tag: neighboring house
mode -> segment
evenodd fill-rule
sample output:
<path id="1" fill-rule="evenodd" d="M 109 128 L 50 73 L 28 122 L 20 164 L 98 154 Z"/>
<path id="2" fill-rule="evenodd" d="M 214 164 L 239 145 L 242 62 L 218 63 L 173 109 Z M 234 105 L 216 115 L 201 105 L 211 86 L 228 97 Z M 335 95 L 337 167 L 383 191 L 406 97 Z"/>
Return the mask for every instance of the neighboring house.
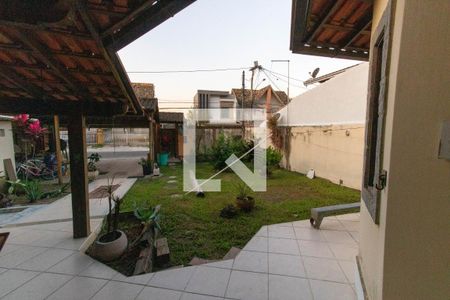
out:
<path id="1" fill-rule="evenodd" d="M 279 110 L 283 107 L 289 102 L 288 97 L 286 93 L 282 91 L 276 91 L 269 85 L 261 89 L 252 91 L 249 89 L 245 89 L 243 94 L 243 89 L 232 89 L 232 93 L 237 100 L 239 108 L 253 108 L 266 109 L 267 112 L 273 113 Z"/>
<path id="2" fill-rule="evenodd" d="M 289 140 L 285 144 L 283 166 L 291 170 L 303 173 L 307 173 L 309 169 L 315 169 L 316 176 L 328 179 L 333 182 L 360 190 L 362 178 L 364 139 L 367 91 L 368 69 L 368 63 L 363 63 L 352 68 L 348 68 L 343 72 L 335 72 L 334 78 L 329 76 L 329 80 L 296 97 L 285 107 L 279 111 L 281 115 L 277 125 L 287 127 L 290 131 Z"/>
<path id="3" fill-rule="evenodd" d="M 12 122 L 13 118 L 9 116 L 4 116 L 0 115 L 0 177 L 5 176 L 4 166 L 3 159 L 11 159 L 13 163 L 13 167 L 15 164 L 14 143 L 13 139 L 12 126 Z"/>
<path id="4" fill-rule="evenodd" d="M 199 109 L 210 109 L 209 115 L 210 123 L 236 123 L 236 113 L 237 103 L 236 99 L 233 95 L 226 91 L 199 90 L 198 90 L 196 95 L 194 97 L 194 108 Z"/>

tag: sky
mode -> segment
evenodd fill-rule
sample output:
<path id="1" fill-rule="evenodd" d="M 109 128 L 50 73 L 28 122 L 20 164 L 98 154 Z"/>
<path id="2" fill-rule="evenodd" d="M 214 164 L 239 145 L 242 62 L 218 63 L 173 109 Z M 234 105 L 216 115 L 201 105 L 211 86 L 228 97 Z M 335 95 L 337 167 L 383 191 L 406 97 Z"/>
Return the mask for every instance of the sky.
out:
<path id="1" fill-rule="evenodd" d="M 291 0 L 198 0 L 191 5 L 121 50 L 119 55 L 127 72 L 137 72 L 208 69 L 239 68 L 238 70 L 219 72 L 210 72 L 150 74 L 146 73 L 128 73 L 131 81 L 153 83 L 155 87 L 155 95 L 159 100 L 159 107 L 174 111 L 180 111 L 191 106 L 196 91 L 200 89 L 229 91 L 233 88 L 242 88 L 242 70 L 246 70 L 246 87 L 249 88 L 251 74 L 248 69 L 256 61 L 265 68 L 283 75 L 268 74 L 268 79 L 265 73 L 255 74 L 255 86 L 261 88 L 271 83 L 274 89 L 287 91 L 288 64 L 281 62 L 272 62 L 272 60 L 290 60 L 290 97 L 294 97 L 305 91 L 302 81 L 310 78 L 309 73 L 319 66 L 319 76 L 339 69 L 359 63 L 358 61 L 294 54 L 289 50 L 290 36 Z"/>

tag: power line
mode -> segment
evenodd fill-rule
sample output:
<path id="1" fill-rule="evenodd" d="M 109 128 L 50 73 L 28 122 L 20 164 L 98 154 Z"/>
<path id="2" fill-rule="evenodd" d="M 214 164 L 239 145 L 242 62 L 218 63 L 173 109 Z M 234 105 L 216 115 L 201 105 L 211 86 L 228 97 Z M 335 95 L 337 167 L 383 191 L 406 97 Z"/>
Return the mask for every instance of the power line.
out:
<path id="1" fill-rule="evenodd" d="M 202 69 L 182 70 L 169 70 L 149 71 L 130 71 L 126 72 L 129 74 L 156 74 L 177 73 L 185 73 L 206 72 L 216 72 L 231 71 L 235 71 L 240 70 L 247 69 L 250 67 L 241 67 L 237 68 L 226 68 L 206 69 Z"/>
<path id="2" fill-rule="evenodd" d="M 307 89 L 307 87 L 298 85 L 291 83 L 284 79 L 277 76 L 272 72 L 271 71 L 266 69 L 266 71 L 267 71 L 273 75 L 277 80 L 280 80 L 290 85 L 291 86 L 297 87 L 298 88 Z"/>
<path id="3" fill-rule="evenodd" d="M 291 77 L 289 77 L 283 74 L 275 72 L 269 69 L 265 68 L 263 68 L 267 71 L 273 74 L 275 74 L 279 76 L 282 76 L 286 78 L 290 78 L 290 80 L 293 80 L 298 81 L 302 83 L 305 81 L 303 80 L 298 79 Z"/>
<path id="4" fill-rule="evenodd" d="M 284 91 L 277 86 L 277 85 L 270 77 L 267 73 L 265 69 L 263 68 L 262 70 L 271 83 L 278 89 L 276 90 L 282 91 Z"/>

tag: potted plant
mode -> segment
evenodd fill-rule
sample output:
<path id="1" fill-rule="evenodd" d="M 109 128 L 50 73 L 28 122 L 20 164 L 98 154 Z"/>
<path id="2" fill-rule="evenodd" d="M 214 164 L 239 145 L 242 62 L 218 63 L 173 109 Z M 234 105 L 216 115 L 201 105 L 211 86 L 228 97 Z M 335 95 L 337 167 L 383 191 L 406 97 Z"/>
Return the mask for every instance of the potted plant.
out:
<path id="1" fill-rule="evenodd" d="M 152 168 L 153 164 L 152 161 L 144 158 L 141 158 L 138 164 L 142 166 L 143 174 L 144 176 L 153 174 L 152 173 Z"/>
<path id="2" fill-rule="evenodd" d="M 113 184 L 114 178 L 111 180 L 108 179 L 107 189 L 109 209 L 107 217 L 107 226 L 106 233 L 102 234 L 95 243 L 92 255 L 103 261 L 111 261 L 120 257 L 125 251 L 128 245 L 128 240 L 126 234 L 122 231 L 118 229 L 120 206 L 122 202 L 122 198 L 114 195 L 113 188 Z"/>
<path id="3" fill-rule="evenodd" d="M 88 176 L 89 180 L 94 180 L 99 174 L 99 172 L 96 164 L 98 163 L 101 157 L 98 153 L 93 153 L 89 155 L 88 160 Z"/>
<path id="4" fill-rule="evenodd" d="M 255 205 L 255 201 L 253 197 L 249 196 L 249 190 L 246 184 L 245 183 L 237 184 L 238 194 L 236 198 L 236 206 L 241 210 L 245 212 L 251 212 L 253 209 Z"/>

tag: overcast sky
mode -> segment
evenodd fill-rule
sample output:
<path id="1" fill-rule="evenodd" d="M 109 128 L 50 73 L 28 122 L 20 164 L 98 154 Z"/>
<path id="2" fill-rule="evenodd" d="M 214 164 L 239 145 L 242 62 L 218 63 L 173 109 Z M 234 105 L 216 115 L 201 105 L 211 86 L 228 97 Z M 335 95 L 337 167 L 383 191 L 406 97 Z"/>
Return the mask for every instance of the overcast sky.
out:
<path id="1" fill-rule="evenodd" d="M 300 80 L 309 79 L 309 72 L 320 66 L 319 76 L 358 63 L 358 61 L 292 54 L 289 49 L 290 41 L 290 32 L 291 0 L 197 0 L 196 2 L 120 51 L 119 54 L 127 71 L 160 71 L 250 67 L 256 59 L 263 67 L 287 76 L 287 63 L 272 63 L 271 60 L 290 60 L 290 72 L 291 80 L 290 94 L 291 98 L 305 91 Z M 241 70 L 222 72 L 175 73 L 167 74 L 128 74 L 132 82 L 146 82 L 155 84 L 156 96 L 159 100 L 161 107 L 189 107 L 197 89 L 228 90 L 241 87 Z M 270 75 L 267 79 L 265 74 L 261 73 L 257 83 L 261 88 L 274 81 L 273 88 L 287 91 L 286 77 Z M 247 69 L 246 76 L 250 80 L 250 73 Z M 251 86 L 248 80 L 245 85 Z"/>

